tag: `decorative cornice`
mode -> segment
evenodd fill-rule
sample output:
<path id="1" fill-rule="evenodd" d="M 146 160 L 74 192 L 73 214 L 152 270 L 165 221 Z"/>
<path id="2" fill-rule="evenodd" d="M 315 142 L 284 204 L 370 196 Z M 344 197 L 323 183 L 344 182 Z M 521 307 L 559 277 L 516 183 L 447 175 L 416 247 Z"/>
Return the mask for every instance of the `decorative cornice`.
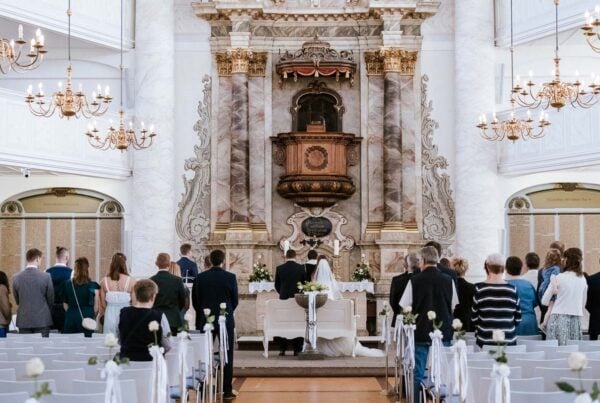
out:
<path id="1" fill-rule="evenodd" d="M 398 48 L 384 48 L 380 50 L 380 55 L 383 60 L 383 69 L 385 73 L 390 72 L 396 72 L 405 75 L 414 75 L 418 52 L 414 51 L 410 51 Z"/>
<path id="2" fill-rule="evenodd" d="M 232 49 L 225 52 L 216 52 L 217 70 L 219 76 L 230 76 L 236 73 L 247 74 L 252 77 L 265 77 L 265 72 L 266 64 L 268 57 L 268 52 L 254 52 L 249 49 Z"/>

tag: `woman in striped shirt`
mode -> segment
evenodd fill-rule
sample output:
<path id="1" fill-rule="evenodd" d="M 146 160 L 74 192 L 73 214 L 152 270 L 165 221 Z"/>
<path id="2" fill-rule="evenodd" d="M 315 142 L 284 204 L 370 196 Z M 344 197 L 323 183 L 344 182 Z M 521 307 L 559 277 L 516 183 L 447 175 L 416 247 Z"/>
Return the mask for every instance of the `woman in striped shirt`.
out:
<path id="1" fill-rule="evenodd" d="M 485 268 L 487 275 L 486 281 L 475 285 L 475 291 L 472 308 L 472 323 L 475 328 L 476 343 L 480 346 L 497 344 L 493 339 L 494 330 L 504 330 L 506 344 L 516 344 L 515 330 L 521 319 L 521 311 L 519 305 L 519 299 L 515 287 L 503 280 L 504 266 L 504 257 L 499 254 L 493 254 L 488 256 L 485 262 Z"/>

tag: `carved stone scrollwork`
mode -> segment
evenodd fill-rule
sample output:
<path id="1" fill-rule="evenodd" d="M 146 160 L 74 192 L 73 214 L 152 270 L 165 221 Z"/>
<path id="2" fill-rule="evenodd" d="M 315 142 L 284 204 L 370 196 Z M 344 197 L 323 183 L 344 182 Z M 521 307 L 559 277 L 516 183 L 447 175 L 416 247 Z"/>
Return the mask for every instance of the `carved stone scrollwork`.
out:
<path id="1" fill-rule="evenodd" d="M 8 201 L 4 203 L 3 203 L 1 207 L 0 208 L 0 215 L 5 217 L 20 216 L 23 212 L 23 208 L 20 202 L 16 201 Z"/>
<path id="2" fill-rule="evenodd" d="M 417 58 L 417 52 L 404 50 L 399 48 L 385 48 L 380 51 L 380 55 L 383 60 L 383 68 L 384 72 L 396 72 L 405 75 L 414 75 Z"/>
<path id="3" fill-rule="evenodd" d="M 348 166 L 354 166 L 358 164 L 360 160 L 360 146 L 357 144 L 356 144 L 349 146 L 347 149 L 347 156 L 346 154 L 347 162 Z"/>
<path id="4" fill-rule="evenodd" d="M 440 170 L 445 170 L 448 166 L 448 160 L 439 154 L 438 148 L 434 143 L 434 132 L 439 126 L 438 122 L 431 118 L 432 102 L 427 100 L 427 87 L 428 77 L 424 75 L 421 81 L 421 105 L 422 127 L 422 174 L 423 196 L 423 229 L 425 238 L 440 241 L 448 241 L 452 239 L 455 233 L 455 207 L 450 182 L 450 176 L 446 173 L 440 173 Z"/>
<path id="5" fill-rule="evenodd" d="M 286 161 L 286 156 L 285 147 L 281 145 L 277 144 L 273 144 L 273 160 L 276 165 L 280 166 L 284 166 L 284 165 Z"/>
<path id="6" fill-rule="evenodd" d="M 210 229 L 210 178 L 211 174 L 210 163 L 211 154 L 210 149 L 211 138 L 210 134 L 211 116 L 211 87 L 212 83 L 210 75 L 204 75 L 203 80 L 204 85 L 203 98 L 199 103 L 198 108 L 199 119 L 193 128 L 197 135 L 198 142 L 194 147 L 195 157 L 186 160 L 184 165 L 185 171 L 191 171 L 193 175 L 189 180 L 184 173 L 183 178 L 185 191 L 182 195 L 182 199 L 178 206 L 178 210 L 176 218 L 176 230 L 182 242 L 190 243 L 196 257 L 207 253 L 203 243 L 209 239 Z"/>

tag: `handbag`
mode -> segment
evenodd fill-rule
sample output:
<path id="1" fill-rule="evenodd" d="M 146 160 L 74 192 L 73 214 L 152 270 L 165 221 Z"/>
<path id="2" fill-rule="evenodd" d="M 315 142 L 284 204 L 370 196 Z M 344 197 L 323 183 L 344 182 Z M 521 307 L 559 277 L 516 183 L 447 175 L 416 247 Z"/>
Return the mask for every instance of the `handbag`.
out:
<path id="1" fill-rule="evenodd" d="M 95 331 L 97 327 L 97 323 L 94 319 L 90 318 L 84 317 L 76 294 L 73 281 L 71 281 L 71 283 L 74 295 L 75 300 L 82 319 L 82 323 L 81 324 L 84 329 L 88 330 Z"/>

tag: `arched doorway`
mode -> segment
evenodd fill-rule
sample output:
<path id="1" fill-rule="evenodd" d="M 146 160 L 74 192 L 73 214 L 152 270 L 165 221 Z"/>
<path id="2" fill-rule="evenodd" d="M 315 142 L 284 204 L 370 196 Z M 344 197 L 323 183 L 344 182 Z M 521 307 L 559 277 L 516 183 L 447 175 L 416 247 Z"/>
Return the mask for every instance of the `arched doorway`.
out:
<path id="1" fill-rule="evenodd" d="M 553 240 L 559 240 L 565 243 L 566 247 L 578 247 L 582 249 L 584 254 L 584 270 L 590 274 L 600 271 L 600 186 L 588 184 L 570 183 L 555 183 L 542 185 L 522 190 L 510 197 L 506 206 L 507 233 L 506 242 L 506 250 L 508 254 L 523 258 L 525 254 L 532 251 L 537 253 L 543 261 L 549 245 Z"/>
<path id="2" fill-rule="evenodd" d="M 72 262 L 78 257 L 85 256 L 90 262 L 90 275 L 96 280 L 105 273 L 109 265 L 111 257 L 114 252 L 123 250 L 123 207 L 119 202 L 103 194 L 83 189 L 63 188 L 50 188 L 33 190 L 10 197 L 0 205 L 0 270 L 4 271 L 11 277 L 25 267 L 25 251 L 31 248 L 39 248 L 44 254 L 43 263 L 47 267 L 53 265 L 56 246 L 64 246 L 70 249 Z"/>

